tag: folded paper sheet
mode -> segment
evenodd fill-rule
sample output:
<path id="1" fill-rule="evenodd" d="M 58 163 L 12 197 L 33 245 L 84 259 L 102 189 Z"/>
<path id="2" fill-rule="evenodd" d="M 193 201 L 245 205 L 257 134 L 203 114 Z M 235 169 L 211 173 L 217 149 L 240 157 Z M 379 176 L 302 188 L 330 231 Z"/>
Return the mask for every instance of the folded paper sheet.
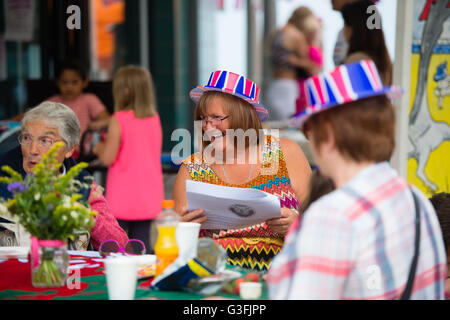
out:
<path id="1" fill-rule="evenodd" d="M 274 195 L 256 189 L 228 187 L 188 180 L 186 182 L 186 193 L 188 210 L 201 209 L 205 210 L 204 214 L 208 217 L 201 227 L 203 229 L 236 229 L 251 226 L 271 219 L 280 217 L 280 203 L 279 198 Z"/>

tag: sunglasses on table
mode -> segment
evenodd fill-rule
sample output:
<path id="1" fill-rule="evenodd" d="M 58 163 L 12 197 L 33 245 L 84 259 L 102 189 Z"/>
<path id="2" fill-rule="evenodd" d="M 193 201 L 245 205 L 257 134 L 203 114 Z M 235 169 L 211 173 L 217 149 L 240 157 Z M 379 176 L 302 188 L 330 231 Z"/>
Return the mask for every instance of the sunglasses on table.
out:
<path id="1" fill-rule="evenodd" d="M 146 250 L 144 243 L 140 240 L 136 239 L 131 239 L 127 241 L 124 247 L 120 247 L 120 246 L 116 240 L 107 240 L 102 242 L 98 250 L 102 257 L 106 257 L 113 254 L 121 253 L 127 255 L 141 255 L 145 254 Z"/>

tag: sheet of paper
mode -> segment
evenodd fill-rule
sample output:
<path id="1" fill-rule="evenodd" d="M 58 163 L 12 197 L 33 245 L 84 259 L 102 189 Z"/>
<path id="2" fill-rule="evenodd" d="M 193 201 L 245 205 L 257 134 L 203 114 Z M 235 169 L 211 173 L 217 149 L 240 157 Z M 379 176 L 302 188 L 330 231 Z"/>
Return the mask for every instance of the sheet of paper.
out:
<path id="1" fill-rule="evenodd" d="M 280 217 L 280 202 L 278 197 L 260 190 L 248 188 L 238 188 L 221 186 L 189 180 L 186 180 L 186 193 L 188 210 L 192 210 L 201 208 L 205 210 L 204 214 L 209 218 L 202 225 L 202 229 L 234 229 L 248 227 L 271 219 Z"/>

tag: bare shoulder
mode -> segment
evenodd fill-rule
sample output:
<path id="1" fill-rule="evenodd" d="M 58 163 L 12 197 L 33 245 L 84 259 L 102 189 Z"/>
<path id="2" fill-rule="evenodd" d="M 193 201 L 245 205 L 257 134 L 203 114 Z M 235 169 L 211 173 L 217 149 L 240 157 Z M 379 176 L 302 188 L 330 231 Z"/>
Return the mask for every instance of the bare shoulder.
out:
<path id="1" fill-rule="evenodd" d="M 299 200 L 302 201 L 305 199 L 307 192 L 309 180 L 312 173 L 310 165 L 300 146 L 295 142 L 289 139 L 285 138 L 280 138 L 280 147 L 283 153 L 288 173 L 291 180 L 291 184 Z"/>
<path id="2" fill-rule="evenodd" d="M 361 51 L 357 52 L 355 52 L 351 54 L 345 59 L 345 63 L 350 63 L 357 62 L 363 60 L 371 60 L 372 58 L 367 54 Z"/>
<path id="3" fill-rule="evenodd" d="M 299 145 L 295 142 L 294 141 L 287 138 L 280 138 L 279 140 L 281 149 L 286 156 L 291 155 L 299 154 L 303 154 L 303 152 Z"/>
<path id="4" fill-rule="evenodd" d="M 186 180 L 187 179 L 191 179 L 191 177 L 187 168 L 185 164 L 183 162 L 180 167 L 177 174 L 176 179 L 182 179 Z"/>
<path id="5" fill-rule="evenodd" d="M 295 142 L 289 139 L 285 138 L 280 138 L 280 147 L 283 153 L 288 169 L 292 168 L 295 170 L 290 170 L 292 174 L 296 173 L 305 174 L 303 173 L 310 174 L 311 170 L 309 163 L 303 151 L 299 145 Z"/>

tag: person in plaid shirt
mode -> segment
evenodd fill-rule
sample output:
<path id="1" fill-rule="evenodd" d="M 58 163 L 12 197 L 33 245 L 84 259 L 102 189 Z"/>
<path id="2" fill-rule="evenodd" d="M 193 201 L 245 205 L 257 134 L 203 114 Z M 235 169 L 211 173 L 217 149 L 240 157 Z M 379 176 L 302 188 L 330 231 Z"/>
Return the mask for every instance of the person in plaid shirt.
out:
<path id="1" fill-rule="evenodd" d="M 418 261 L 410 299 L 444 299 L 444 283 L 447 273 L 447 260 L 441 231 L 435 211 L 427 197 L 415 187 L 411 187 L 388 163 L 394 149 L 395 115 L 390 99 L 402 91 L 396 87 L 383 87 L 377 70 L 373 61 L 366 60 L 338 67 L 329 73 L 309 78 L 304 85 L 309 101 L 304 110 L 295 116 L 295 120 L 308 137 L 321 172 L 331 178 L 337 189 L 315 201 L 290 228 L 283 248 L 273 261 L 267 277 L 269 295 L 270 299 L 399 299 L 405 290 L 415 248 L 415 207 L 412 192 L 418 197 L 421 224 Z"/>

